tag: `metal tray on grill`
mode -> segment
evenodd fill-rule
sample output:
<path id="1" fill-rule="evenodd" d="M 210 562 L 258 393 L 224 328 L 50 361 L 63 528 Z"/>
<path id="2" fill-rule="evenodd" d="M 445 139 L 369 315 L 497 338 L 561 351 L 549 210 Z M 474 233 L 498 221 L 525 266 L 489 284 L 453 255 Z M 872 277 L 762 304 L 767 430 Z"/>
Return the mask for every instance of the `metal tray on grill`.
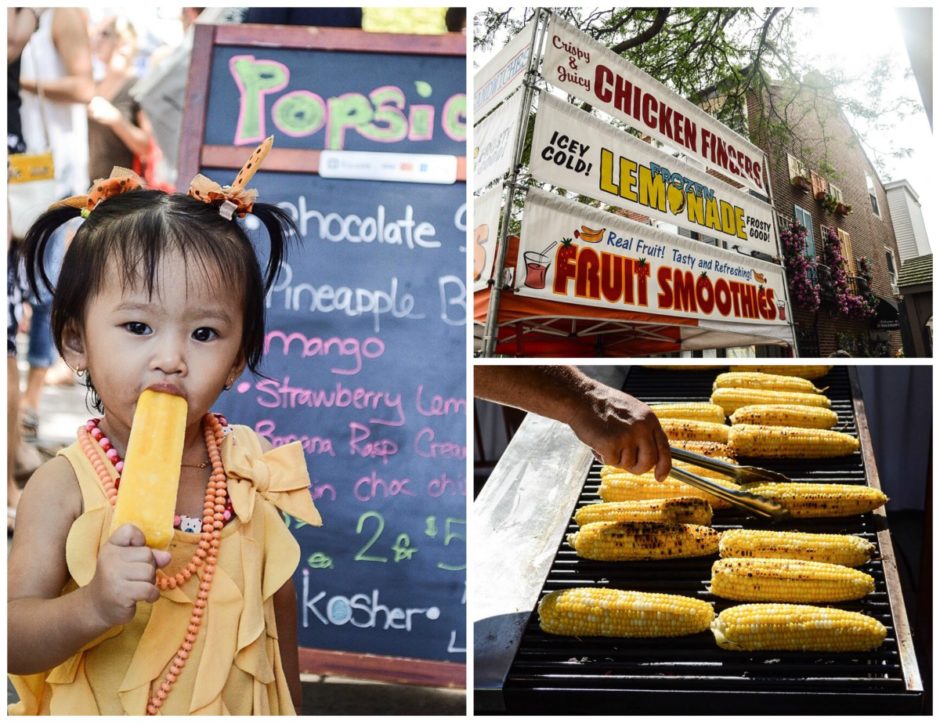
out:
<path id="1" fill-rule="evenodd" d="M 475 618 L 475 710 L 480 713 L 779 713 L 916 713 L 921 711 L 923 690 L 914 655 L 884 511 L 851 518 L 793 520 L 773 528 L 857 534 L 877 544 L 876 558 L 861 569 L 875 578 L 875 593 L 839 607 L 877 617 L 889 631 L 883 647 L 871 653 L 732 652 L 719 649 L 710 633 L 669 639 L 569 638 L 542 634 L 534 608 L 539 598 L 549 591 L 576 586 L 599 586 L 690 595 L 714 603 L 717 613 L 734 604 L 708 593 L 712 557 L 656 562 L 599 562 L 580 559 L 564 541 L 565 533 L 577 530 L 571 517 L 576 506 L 598 500 L 599 466 L 566 428 L 530 414 L 494 472 L 495 489 L 485 488 L 475 504 L 471 605 Z M 835 367 L 817 386 L 826 386 L 841 429 L 860 437 L 861 454 L 829 460 L 742 460 L 781 471 L 795 481 L 821 480 L 880 486 L 857 382 L 846 367 Z M 716 371 L 670 371 L 633 367 L 624 390 L 648 402 L 706 400 Z M 719 529 L 772 526 L 737 510 L 718 510 L 712 526 Z"/>

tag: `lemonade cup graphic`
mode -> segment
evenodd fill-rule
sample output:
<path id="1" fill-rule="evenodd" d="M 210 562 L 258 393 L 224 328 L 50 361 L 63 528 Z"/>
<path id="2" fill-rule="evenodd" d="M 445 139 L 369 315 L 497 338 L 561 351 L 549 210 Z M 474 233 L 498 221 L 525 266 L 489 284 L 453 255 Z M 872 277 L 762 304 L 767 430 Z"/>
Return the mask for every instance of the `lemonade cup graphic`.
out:
<path id="1" fill-rule="evenodd" d="M 778 315 L 779 320 L 786 320 L 786 303 L 783 301 L 777 301 Z"/>
<path id="2" fill-rule="evenodd" d="M 526 274 L 524 285 L 530 288 L 537 289 L 541 289 L 545 288 L 546 277 L 547 271 L 550 265 L 550 257 L 545 254 L 533 251 L 527 251 L 523 254 L 526 267 Z"/>

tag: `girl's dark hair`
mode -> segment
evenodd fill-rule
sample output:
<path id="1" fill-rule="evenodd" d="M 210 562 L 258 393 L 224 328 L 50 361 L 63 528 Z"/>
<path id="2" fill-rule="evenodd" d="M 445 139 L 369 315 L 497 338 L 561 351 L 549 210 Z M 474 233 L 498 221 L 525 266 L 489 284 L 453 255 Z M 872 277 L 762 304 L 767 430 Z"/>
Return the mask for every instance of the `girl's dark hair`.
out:
<path id="1" fill-rule="evenodd" d="M 66 222 L 80 215 L 79 209 L 61 205 L 49 210 L 34 223 L 24 240 L 22 250 L 29 286 L 37 294 L 41 285 L 54 292 L 51 320 L 53 338 L 61 355 L 65 333 L 71 323 L 82 328 L 88 302 L 101 290 L 114 263 L 125 287 L 142 280 L 149 294 L 153 294 L 157 271 L 164 254 L 179 252 L 188 268 L 198 267 L 205 276 L 242 295 L 244 321 L 241 347 L 248 369 L 257 374 L 264 347 L 265 296 L 278 274 L 290 235 L 300 238 L 294 222 L 286 212 L 271 204 L 255 203 L 252 212 L 266 228 L 270 241 L 268 261 L 263 274 L 253 245 L 239 224 L 220 215 L 218 208 L 179 193 L 171 194 L 154 190 L 139 190 L 118 195 L 100 202 L 76 232 L 65 255 L 57 282 L 54 286 L 43 263 L 46 249 L 55 231 Z"/>

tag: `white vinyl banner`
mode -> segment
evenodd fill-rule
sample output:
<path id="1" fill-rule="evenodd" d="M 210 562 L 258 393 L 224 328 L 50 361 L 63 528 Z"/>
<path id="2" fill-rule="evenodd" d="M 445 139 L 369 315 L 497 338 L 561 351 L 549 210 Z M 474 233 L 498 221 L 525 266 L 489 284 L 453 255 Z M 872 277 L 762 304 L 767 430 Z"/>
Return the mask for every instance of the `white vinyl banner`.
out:
<path id="1" fill-rule="evenodd" d="M 764 156 L 761 150 L 701 109 L 573 26 L 552 17 L 549 24 L 542 70 L 543 77 L 566 92 L 617 118 L 625 121 L 640 131 L 692 156 L 751 189 L 767 195 L 763 176 Z"/>
<path id="2" fill-rule="evenodd" d="M 516 88 L 521 86 L 529 61 L 536 24 L 533 20 L 505 45 L 503 49 L 488 62 L 474 75 L 473 96 L 474 117 L 476 122 Z"/>
<path id="3" fill-rule="evenodd" d="M 492 275 L 498 244 L 498 237 L 503 184 L 499 184 L 481 196 L 474 197 L 473 266 L 473 291 L 478 291 L 486 288 Z"/>
<path id="4" fill-rule="evenodd" d="M 524 93 L 518 92 L 504 103 L 474 128 L 473 174 L 473 191 L 477 192 L 491 182 L 509 171 L 515 154 L 515 141 Z"/>
<path id="5" fill-rule="evenodd" d="M 593 198 L 610 205 L 623 208 L 746 248 L 777 256 L 771 206 L 699 169 L 689 165 L 664 152 L 553 96 L 543 93 L 540 97 L 530 157 L 530 171 L 535 178 Z"/>
<path id="6" fill-rule="evenodd" d="M 673 316 L 757 324 L 788 324 L 782 267 L 671 234 L 616 215 L 571 202 L 556 195 L 530 187 L 525 203 L 516 276 L 517 294 L 568 303 Z"/>

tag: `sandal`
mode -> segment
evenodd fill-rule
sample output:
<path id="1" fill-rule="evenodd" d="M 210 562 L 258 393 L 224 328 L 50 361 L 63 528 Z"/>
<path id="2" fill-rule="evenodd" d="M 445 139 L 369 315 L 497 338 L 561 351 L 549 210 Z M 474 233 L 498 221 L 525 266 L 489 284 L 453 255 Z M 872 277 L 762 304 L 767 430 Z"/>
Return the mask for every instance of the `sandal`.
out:
<path id="1" fill-rule="evenodd" d="M 37 411 L 29 408 L 22 408 L 20 422 L 22 436 L 22 440 L 28 443 L 35 443 L 38 439 L 39 419 Z"/>

